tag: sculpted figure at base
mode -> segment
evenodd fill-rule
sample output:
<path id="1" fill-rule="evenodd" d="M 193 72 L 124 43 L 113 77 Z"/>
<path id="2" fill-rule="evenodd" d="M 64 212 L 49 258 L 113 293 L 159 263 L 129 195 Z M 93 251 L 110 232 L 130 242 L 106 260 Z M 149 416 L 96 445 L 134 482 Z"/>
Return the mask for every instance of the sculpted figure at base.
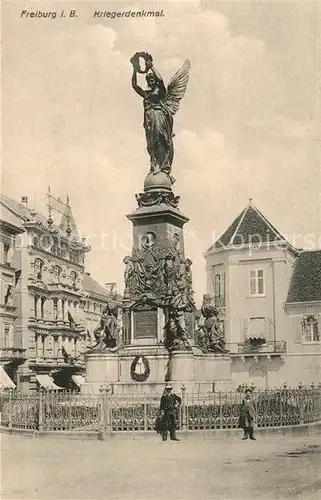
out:
<path id="1" fill-rule="evenodd" d="M 217 308 L 212 304 L 209 296 L 205 295 L 203 298 L 203 303 L 201 311 L 204 321 L 203 325 L 197 330 L 197 342 L 199 346 L 203 352 L 226 353 L 225 340 L 218 318 L 219 312 Z"/>
<path id="2" fill-rule="evenodd" d="M 190 350 L 191 348 L 188 338 L 188 335 L 186 330 L 185 317 L 184 311 L 178 310 L 174 308 L 169 308 L 168 313 L 168 319 L 165 325 L 165 334 L 164 343 L 165 347 L 168 351 L 177 350 Z"/>
<path id="3" fill-rule="evenodd" d="M 154 66 L 152 56 L 144 52 L 137 53 L 130 59 L 133 66 L 132 87 L 143 99 L 144 107 L 144 126 L 147 144 L 147 150 L 150 156 L 150 172 L 154 174 L 161 172 L 165 173 L 170 177 L 172 184 L 174 180 L 171 176 L 171 169 L 174 155 L 173 136 L 173 117 L 179 108 L 179 104 L 185 93 L 188 83 L 190 63 L 187 59 L 182 66 L 171 79 L 166 89 L 161 75 Z M 137 73 L 145 73 L 146 77 L 147 89 L 145 90 L 140 87 L 137 82 Z M 145 68 L 141 68 L 141 63 L 143 59 Z"/>
<path id="4" fill-rule="evenodd" d="M 97 344 L 93 346 L 93 350 L 103 350 L 108 348 L 109 350 L 114 351 L 120 349 L 122 346 L 122 341 L 120 324 L 119 319 L 119 305 L 115 300 L 111 299 L 107 304 L 106 308 L 102 313 L 100 321 L 98 327 L 94 331 L 94 336 Z"/>
<path id="5" fill-rule="evenodd" d="M 194 310 L 194 303 L 190 301 L 185 289 L 179 289 L 181 290 L 176 290 L 174 295 L 170 301 L 167 308 L 167 319 L 164 330 L 165 334 L 165 339 L 164 343 L 167 350 L 190 350 L 191 348 L 188 338 L 187 328 L 186 330 L 185 312 L 189 312 Z"/>

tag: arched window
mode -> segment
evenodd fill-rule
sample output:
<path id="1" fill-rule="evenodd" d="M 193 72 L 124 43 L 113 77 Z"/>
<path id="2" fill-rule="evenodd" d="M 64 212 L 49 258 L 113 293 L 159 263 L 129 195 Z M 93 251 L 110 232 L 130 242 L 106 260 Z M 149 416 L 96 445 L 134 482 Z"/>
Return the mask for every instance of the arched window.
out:
<path id="1" fill-rule="evenodd" d="M 60 267 L 56 265 L 53 269 L 53 279 L 54 283 L 59 283 L 61 279 L 61 273 L 62 271 Z"/>
<path id="2" fill-rule="evenodd" d="M 41 280 L 42 278 L 44 262 L 41 259 L 37 258 L 36 258 L 34 262 L 34 274 L 36 279 Z"/>
<path id="3" fill-rule="evenodd" d="M 76 286 L 77 277 L 77 273 L 75 271 L 71 271 L 70 274 L 70 285 L 74 287 Z"/>

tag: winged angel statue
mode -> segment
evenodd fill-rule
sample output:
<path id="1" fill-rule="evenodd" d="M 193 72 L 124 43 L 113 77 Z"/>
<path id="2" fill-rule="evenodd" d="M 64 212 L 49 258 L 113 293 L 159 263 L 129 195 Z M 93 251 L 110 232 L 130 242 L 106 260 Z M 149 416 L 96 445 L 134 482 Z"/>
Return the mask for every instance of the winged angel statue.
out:
<path id="1" fill-rule="evenodd" d="M 183 97 L 186 90 L 189 77 L 190 62 L 187 59 L 182 66 L 170 80 L 166 89 L 162 77 L 153 64 L 153 60 L 151 55 L 145 52 L 136 53 L 130 60 L 133 66 L 132 87 L 143 98 L 144 108 L 144 123 L 147 145 L 147 150 L 150 156 L 150 172 L 156 175 L 158 172 L 164 172 L 170 176 L 172 184 L 174 180 L 171 176 L 171 169 L 174 155 L 173 136 L 173 117 L 179 108 L 180 101 Z M 137 83 L 137 73 L 142 73 L 146 74 L 147 90 L 143 90 Z M 142 60 L 146 63 L 141 67 Z"/>

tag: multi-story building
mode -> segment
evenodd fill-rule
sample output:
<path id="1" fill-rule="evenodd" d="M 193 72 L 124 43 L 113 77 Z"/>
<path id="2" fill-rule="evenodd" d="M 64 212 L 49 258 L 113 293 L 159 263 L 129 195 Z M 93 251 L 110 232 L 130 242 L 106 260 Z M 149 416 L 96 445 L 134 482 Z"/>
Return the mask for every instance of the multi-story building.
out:
<path id="1" fill-rule="evenodd" d="M 314 251 L 302 251 L 296 260 L 285 305 L 286 322 L 287 342 L 288 350 L 287 365 L 291 371 L 293 380 L 301 382 L 302 372 L 306 374 L 316 381 L 321 381 L 321 250 Z"/>
<path id="2" fill-rule="evenodd" d="M 13 254 L 12 265 L 17 269 L 15 290 L 16 316 L 14 323 L 16 345 L 25 351 L 26 360 L 17 370 L 16 381 L 20 390 L 27 391 L 39 388 L 54 389 L 61 387 L 72 387 L 80 382 L 85 369 L 85 353 L 88 340 L 85 317 L 87 312 L 86 305 L 93 292 L 92 288 L 100 286 L 91 278 L 89 284 L 84 271 L 85 254 L 90 250 L 83 239 L 79 238 L 77 229 L 69 203 L 64 204 L 60 224 L 55 224 L 49 211 L 49 219 L 29 208 L 26 203 L 19 203 L 2 195 L 1 200 L 3 220 L 10 218 L 22 229 L 23 233 L 19 235 L 19 242 Z M 102 286 L 99 297 L 99 308 L 96 315 L 97 322 L 103 300 L 106 304 L 108 297 L 107 289 L 104 298 Z M 89 290 L 85 291 L 87 283 Z"/>
<path id="3" fill-rule="evenodd" d="M 207 277 L 207 290 L 219 309 L 221 322 L 224 329 L 227 345 L 230 352 L 232 377 L 235 382 L 242 383 L 252 382 L 257 386 L 268 387 L 296 381 L 309 382 L 317 381 L 321 372 L 311 366 L 319 366 L 321 358 L 320 340 L 315 340 L 313 349 L 309 351 L 311 363 L 302 364 L 303 351 L 308 349 L 302 344 L 295 343 L 296 331 L 291 317 L 298 308 L 291 300 L 294 283 L 303 279 L 305 273 L 302 262 L 306 262 L 307 267 L 317 259 L 311 257 L 312 252 L 301 252 L 293 247 L 252 203 L 251 201 L 230 226 L 205 254 Z M 318 282 L 315 286 L 318 291 L 319 302 L 321 298 L 320 273 Z M 320 305 L 315 298 L 311 310 L 317 308 L 320 312 Z M 306 303 L 302 301 L 300 307 L 306 315 Z M 313 297 L 317 297 L 316 290 Z"/>
<path id="4" fill-rule="evenodd" d="M 19 271 L 12 266 L 12 260 L 15 249 L 16 236 L 23 232 L 23 228 L 14 224 L 14 219 L 9 217 L 5 220 L 0 220 L 0 272 L 1 276 L 0 297 L 0 389 L 12 388 L 16 387 L 17 379 L 17 369 L 19 365 L 25 361 L 25 351 L 22 347 L 20 340 L 16 338 L 14 327 L 14 323 L 17 316 L 15 298 L 15 291 L 16 283 L 19 278 Z"/>

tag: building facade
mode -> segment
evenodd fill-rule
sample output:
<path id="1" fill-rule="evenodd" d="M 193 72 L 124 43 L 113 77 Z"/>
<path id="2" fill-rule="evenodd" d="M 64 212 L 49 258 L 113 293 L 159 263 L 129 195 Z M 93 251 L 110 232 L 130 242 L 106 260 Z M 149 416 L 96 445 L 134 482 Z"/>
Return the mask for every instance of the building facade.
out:
<path id="1" fill-rule="evenodd" d="M 299 250 L 293 248 L 257 208 L 250 202 L 230 226 L 205 254 L 207 278 L 207 290 L 220 312 L 220 320 L 224 329 L 227 346 L 230 354 L 232 379 L 236 385 L 250 382 L 257 386 L 265 388 L 284 384 L 316 382 L 320 376 L 319 368 L 309 369 L 308 365 L 319 367 L 320 355 L 320 343 L 316 340 L 313 354 L 311 350 L 311 365 L 302 363 L 304 347 L 295 343 L 296 328 L 291 318 L 294 306 L 288 303 L 289 287 L 297 266 L 303 255 Z M 292 372 L 295 365 L 295 374 Z"/>
<path id="2" fill-rule="evenodd" d="M 16 338 L 14 324 L 17 317 L 17 311 L 15 297 L 15 292 L 16 284 L 19 278 L 19 272 L 12 264 L 15 248 L 16 237 L 23 232 L 23 228 L 14 224 L 9 217 L 7 221 L 0 221 L 0 273 L 1 277 L 0 296 L 0 389 L 15 388 L 17 383 L 17 370 L 19 365 L 25 361 L 25 349 L 23 349 L 20 339 Z"/>
<path id="3" fill-rule="evenodd" d="M 305 378 L 301 373 L 306 373 L 306 377 L 316 381 L 321 381 L 321 250 L 314 251 L 302 251 L 296 260 L 285 305 L 286 325 L 288 348 L 288 354 L 287 363 L 292 373 L 292 377 L 297 381 L 302 378 Z"/>
<path id="4" fill-rule="evenodd" d="M 14 331 L 14 345 L 24 353 L 25 361 L 17 368 L 15 376 L 17 387 L 24 392 L 35 390 L 41 387 L 45 389 L 72 388 L 79 386 L 85 371 L 85 356 L 87 345 L 92 343 L 87 334 L 86 321 L 88 297 L 91 297 L 93 287 L 96 282 L 92 280 L 90 289 L 86 293 L 84 263 L 86 254 L 90 249 L 79 236 L 69 203 L 63 204 L 60 224 L 55 225 L 50 212 L 48 219 L 31 209 L 24 203 L 18 203 L 2 195 L 1 200 L 2 220 L 13 220 L 20 229 L 19 242 L 12 255 L 12 270 L 16 269 L 15 276 L 15 316 L 12 327 Z M 102 294 L 98 304 L 104 304 Z M 107 290 L 104 298 L 106 304 L 108 296 Z"/>

